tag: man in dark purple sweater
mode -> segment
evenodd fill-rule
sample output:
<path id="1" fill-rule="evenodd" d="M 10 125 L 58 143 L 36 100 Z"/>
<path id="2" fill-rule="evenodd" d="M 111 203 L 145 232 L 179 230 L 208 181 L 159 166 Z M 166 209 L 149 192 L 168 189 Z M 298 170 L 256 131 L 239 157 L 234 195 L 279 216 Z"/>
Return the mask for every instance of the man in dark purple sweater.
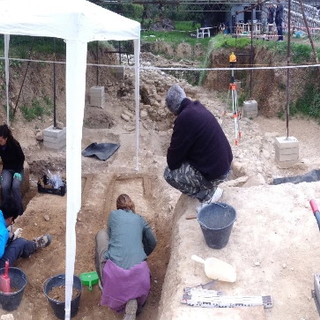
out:
<path id="1" fill-rule="evenodd" d="M 196 198 L 203 203 L 210 203 L 219 200 L 222 194 L 222 190 L 218 186 L 228 175 L 233 157 L 230 145 L 221 127 L 213 114 L 198 101 L 192 101 L 186 97 L 184 90 L 178 85 L 173 85 L 168 91 L 166 99 L 166 104 L 169 110 L 177 116 L 175 121 L 170 145 L 167 152 L 167 166 L 164 172 L 164 178 L 169 184 L 183 193 Z"/>

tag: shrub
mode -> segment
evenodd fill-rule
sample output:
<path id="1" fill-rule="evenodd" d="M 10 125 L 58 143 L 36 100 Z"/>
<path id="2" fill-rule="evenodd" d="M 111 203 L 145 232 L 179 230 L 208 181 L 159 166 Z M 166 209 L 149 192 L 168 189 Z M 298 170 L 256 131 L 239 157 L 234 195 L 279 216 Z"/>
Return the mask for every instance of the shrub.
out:
<path id="1" fill-rule="evenodd" d="M 52 104 L 51 100 L 47 97 L 44 97 L 42 100 L 34 99 L 31 104 L 32 105 L 25 105 L 21 106 L 21 111 L 24 117 L 27 121 L 31 121 L 35 119 L 40 117 L 41 118 L 45 115 L 49 115 L 52 109 Z"/>
<path id="2" fill-rule="evenodd" d="M 305 91 L 302 97 L 298 98 L 296 102 L 292 104 L 291 111 L 292 115 L 300 113 L 305 115 L 310 116 L 316 119 L 320 119 L 320 93 L 317 87 L 313 86 L 315 85 L 308 84 L 305 89 Z"/>

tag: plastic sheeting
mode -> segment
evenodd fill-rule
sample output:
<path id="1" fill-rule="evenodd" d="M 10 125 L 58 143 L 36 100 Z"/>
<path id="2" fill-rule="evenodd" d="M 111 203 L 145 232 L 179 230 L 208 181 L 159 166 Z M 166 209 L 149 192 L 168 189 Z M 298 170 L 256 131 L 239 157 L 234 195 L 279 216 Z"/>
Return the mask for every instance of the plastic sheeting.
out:
<path id="1" fill-rule="evenodd" d="M 82 155 L 86 157 L 90 157 L 94 156 L 100 160 L 104 161 L 111 157 L 118 149 L 120 146 L 119 144 L 109 143 L 99 143 L 93 142 L 95 143 L 92 143 L 86 148 L 82 151 Z"/>
<path id="2" fill-rule="evenodd" d="M 320 169 L 315 169 L 305 174 L 301 175 L 287 177 L 275 178 L 272 183 L 274 185 L 276 185 L 284 183 L 290 183 L 297 184 L 303 182 L 312 182 L 319 181 L 320 179 Z"/>
<path id="3" fill-rule="evenodd" d="M 21 35 L 54 37 L 64 39 L 66 43 L 66 150 L 66 174 L 68 185 L 66 223 L 66 292 L 65 319 L 70 319 L 71 300 L 74 268 L 76 248 L 76 237 L 75 228 L 77 216 L 81 206 L 81 149 L 82 129 L 85 100 L 87 45 L 88 41 L 107 40 L 134 40 L 135 60 L 135 94 L 137 161 L 138 168 L 139 132 L 139 65 L 140 43 L 140 23 L 126 18 L 84 0 L 27 0 L 0 0 L 0 33 L 7 35 Z"/>

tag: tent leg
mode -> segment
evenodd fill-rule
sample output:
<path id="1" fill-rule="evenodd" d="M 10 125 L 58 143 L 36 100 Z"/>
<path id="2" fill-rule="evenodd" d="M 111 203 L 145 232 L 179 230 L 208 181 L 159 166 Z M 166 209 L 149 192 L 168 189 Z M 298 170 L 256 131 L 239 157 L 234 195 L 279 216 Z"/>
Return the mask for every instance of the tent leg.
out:
<path id="1" fill-rule="evenodd" d="M 140 84 L 140 39 L 136 39 L 135 41 L 134 39 L 134 46 L 135 68 L 135 108 L 136 130 L 136 170 L 139 171 L 139 150 L 140 144 L 139 146 L 140 134 L 140 104 L 139 106 L 140 100 L 140 88 L 139 90 Z"/>
<path id="2" fill-rule="evenodd" d="M 86 76 L 87 42 L 75 41 L 71 40 L 67 42 L 66 69 L 66 120 L 67 125 L 66 132 L 66 174 L 68 186 L 67 199 L 66 226 L 66 261 L 65 272 L 66 276 L 65 287 L 65 319 L 70 320 L 72 294 L 76 247 L 76 232 L 75 232 L 77 216 L 81 206 L 81 150 L 82 130 L 84 114 L 85 100 Z"/>

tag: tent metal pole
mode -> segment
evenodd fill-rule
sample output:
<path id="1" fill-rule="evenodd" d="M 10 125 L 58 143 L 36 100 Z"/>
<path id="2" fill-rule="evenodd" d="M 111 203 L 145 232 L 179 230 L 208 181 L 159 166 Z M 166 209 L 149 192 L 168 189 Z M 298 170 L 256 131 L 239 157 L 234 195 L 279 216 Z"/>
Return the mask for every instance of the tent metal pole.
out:
<path id="1" fill-rule="evenodd" d="M 96 64 L 97 62 L 96 71 L 96 84 L 98 87 L 99 83 L 99 65 L 98 67 L 99 63 L 99 43 L 97 40 L 96 45 Z"/>
<path id="2" fill-rule="evenodd" d="M 10 39 L 10 35 L 6 34 L 4 36 L 4 41 L 5 59 L 5 70 L 6 88 L 6 100 L 7 106 L 7 125 L 10 126 L 10 115 L 9 96 L 9 54 L 9 49 Z"/>
<path id="3" fill-rule="evenodd" d="M 56 128 L 57 128 L 56 110 L 56 63 L 55 65 L 56 57 L 56 40 L 54 37 L 54 55 L 53 72 L 53 109 L 54 113 L 53 116 L 54 122 L 53 127 Z"/>
<path id="4" fill-rule="evenodd" d="M 287 139 L 289 136 L 289 128 L 290 100 L 290 68 L 287 68 L 287 72 L 286 95 L 286 123 Z M 287 66 L 291 65 L 290 64 L 290 60 L 291 42 L 291 0 L 288 0 L 288 35 L 287 54 Z"/>
<path id="5" fill-rule="evenodd" d="M 136 129 L 136 170 L 139 171 L 139 150 L 140 146 L 139 142 L 140 136 L 140 105 L 139 107 L 140 99 L 140 92 L 139 88 L 140 84 L 140 39 L 135 39 L 134 42 L 134 48 L 135 70 L 135 115 L 136 125 L 135 123 Z"/>

